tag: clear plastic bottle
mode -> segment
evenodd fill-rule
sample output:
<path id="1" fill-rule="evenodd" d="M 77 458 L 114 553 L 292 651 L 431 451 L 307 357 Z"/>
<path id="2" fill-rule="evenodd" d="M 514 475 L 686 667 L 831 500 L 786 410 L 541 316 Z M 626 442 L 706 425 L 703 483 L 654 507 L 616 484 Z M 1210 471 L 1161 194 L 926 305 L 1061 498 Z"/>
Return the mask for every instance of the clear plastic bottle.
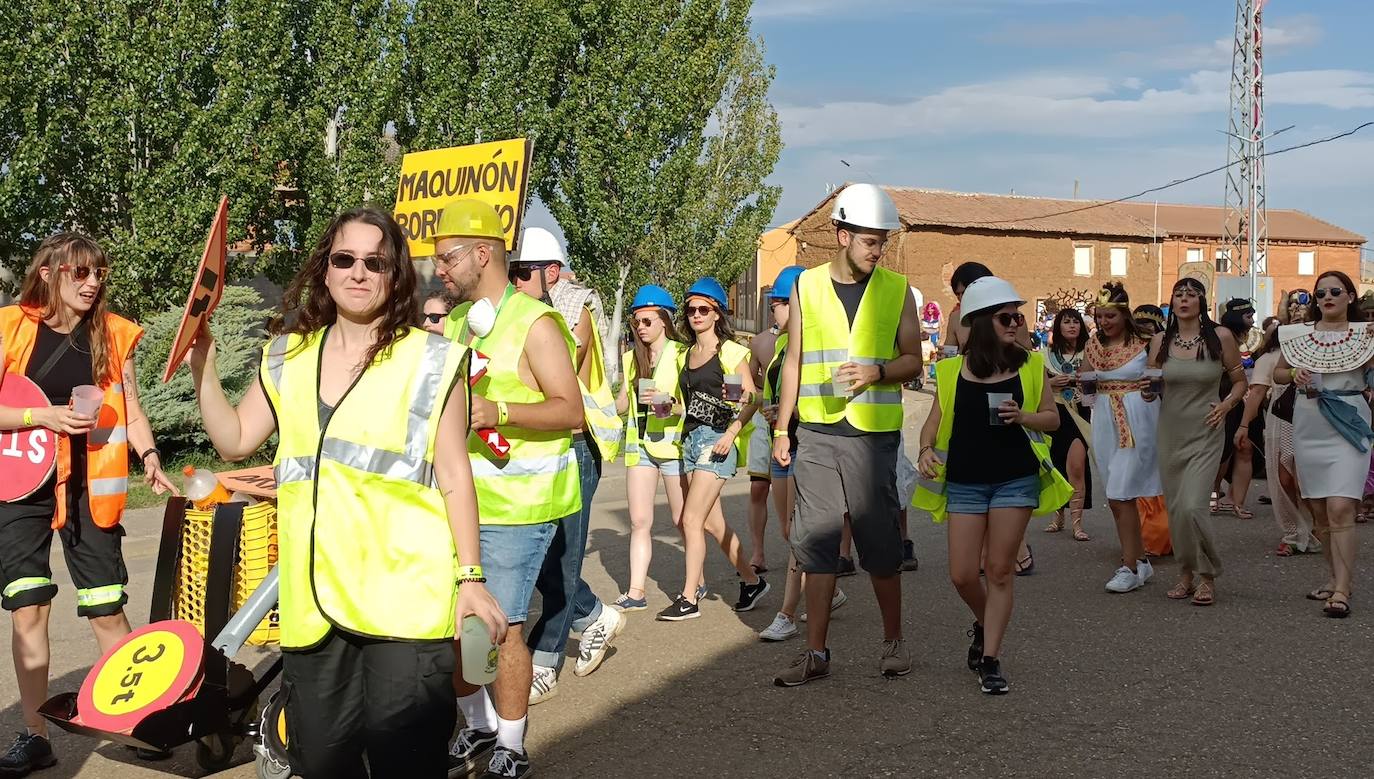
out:
<path id="1" fill-rule="evenodd" d="M 465 682 L 475 685 L 485 685 L 495 681 L 499 654 L 499 647 L 492 643 L 486 624 L 477 616 L 469 615 L 462 622 L 460 636 L 462 675 Z"/>
<path id="2" fill-rule="evenodd" d="M 183 470 L 185 495 L 198 510 L 213 510 L 216 505 L 230 501 L 230 495 L 213 473 L 206 469 L 198 469 L 188 465 Z"/>

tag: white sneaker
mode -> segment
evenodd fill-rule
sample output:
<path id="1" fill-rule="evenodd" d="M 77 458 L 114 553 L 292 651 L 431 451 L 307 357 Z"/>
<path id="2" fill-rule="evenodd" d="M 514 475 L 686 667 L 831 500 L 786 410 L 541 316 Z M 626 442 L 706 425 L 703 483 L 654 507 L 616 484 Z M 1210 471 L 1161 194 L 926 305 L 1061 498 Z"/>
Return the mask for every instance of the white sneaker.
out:
<path id="1" fill-rule="evenodd" d="M 778 613 L 770 625 L 759 633 L 759 639 L 766 641 L 781 641 L 795 637 L 800 633 L 794 621 L 782 613 Z"/>
<path id="2" fill-rule="evenodd" d="M 1126 593 L 1143 586 L 1144 582 L 1141 576 L 1137 573 L 1122 565 L 1106 585 L 1106 590 L 1115 593 Z"/>
<path id="3" fill-rule="evenodd" d="M 579 654 L 574 667 L 574 674 L 579 677 L 587 676 L 596 670 L 604 659 L 613 641 L 623 631 L 627 619 L 617 610 L 603 606 L 601 614 L 594 623 L 583 632 L 579 641 Z"/>
<path id="4" fill-rule="evenodd" d="M 836 610 L 847 603 L 848 597 L 844 591 L 837 586 L 831 604 L 831 609 L 832 614 Z M 799 618 L 799 621 L 805 623 L 808 619 L 806 613 L 802 613 Z"/>
<path id="5" fill-rule="evenodd" d="M 543 702 L 555 696 L 557 692 L 557 671 L 553 668 L 537 665 L 533 665 L 533 677 L 529 697 L 528 704 L 533 705 Z"/>
<path id="6" fill-rule="evenodd" d="M 1154 576 L 1154 570 L 1151 562 L 1147 559 L 1140 559 L 1137 564 L 1137 573 L 1140 578 L 1142 585 Z"/>

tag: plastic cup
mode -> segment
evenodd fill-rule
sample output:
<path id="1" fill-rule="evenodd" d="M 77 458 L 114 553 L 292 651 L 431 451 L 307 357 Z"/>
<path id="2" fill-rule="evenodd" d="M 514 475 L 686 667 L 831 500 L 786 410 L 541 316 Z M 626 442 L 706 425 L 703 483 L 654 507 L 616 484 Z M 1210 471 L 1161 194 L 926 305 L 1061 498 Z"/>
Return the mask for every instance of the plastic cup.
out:
<path id="1" fill-rule="evenodd" d="M 665 393 L 657 393 L 653 397 L 651 406 L 657 418 L 666 418 L 671 415 L 672 403 L 672 397 Z"/>
<path id="2" fill-rule="evenodd" d="M 848 397 L 849 391 L 850 381 L 841 379 L 839 375 L 840 370 L 837 366 L 832 376 L 832 383 L 833 393 L 835 397 Z"/>
<path id="3" fill-rule="evenodd" d="M 959 352 L 959 347 L 954 345 L 946 345 L 942 347 L 941 352 L 942 358 L 949 358 L 958 356 Z"/>
<path id="4" fill-rule="evenodd" d="M 1012 393 L 987 393 L 989 412 L 989 424 L 995 426 L 1000 426 L 1008 424 L 1001 417 L 999 413 L 999 408 L 1002 403 L 1014 400 Z"/>
<path id="5" fill-rule="evenodd" d="M 73 388 L 71 396 L 72 410 L 77 414 L 88 417 L 96 417 L 103 402 L 103 393 L 99 388 L 92 385 L 80 385 Z"/>
<path id="6" fill-rule="evenodd" d="M 731 402 L 739 402 L 743 396 L 742 377 L 736 374 L 731 374 L 724 377 L 724 399 Z"/>
<path id="7" fill-rule="evenodd" d="M 1318 396 L 1323 388 L 1323 378 L 1322 374 L 1316 373 L 1311 373 L 1311 377 L 1309 382 L 1303 389 L 1304 394 L 1310 399 Z"/>
<path id="8" fill-rule="evenodd" d="M 638 392 L 641 397 L 647 393 L 653 393 L 657 390 L 656 385 L 653 379 L 638 379 Z"/>
<path id="9" fill-rule="evenodd" d="M 470 615 L 463 620 L 460 633 L 461 665 L 463 680 L 472 685 L 485 685 L 495 681 L 500 648 L 492 643 L 485 624 L 478 616 Z"/>
<path id="10" fill-rule="evenodd" d="M 1145 370 L 1144 375 L 1147 382 L 1147 391 L 1157 397 L 1161 397 L 1164 391 L 1163 368 L 1150 368 Z"/>
<path id="11" fill-rule="evenodd" d="M 1082 396 L 1082 404 L 1086 406 L 1091 406 L 1095 404 L 1095 398 L 1098 380 L 1097 373 L 1090 371 L 1079 373 L 1079 385 Z"/>

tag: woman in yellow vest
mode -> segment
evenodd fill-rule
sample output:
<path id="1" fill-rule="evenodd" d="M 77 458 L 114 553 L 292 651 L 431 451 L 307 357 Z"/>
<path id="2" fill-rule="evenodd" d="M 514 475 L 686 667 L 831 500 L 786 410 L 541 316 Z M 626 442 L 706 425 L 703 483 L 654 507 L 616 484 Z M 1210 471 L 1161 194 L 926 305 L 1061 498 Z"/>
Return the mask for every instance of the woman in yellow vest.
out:
<path id="1" fill-rule="evenodd" d="M 67 231 L 43 240 L 26 273 L 18 304 L 0 308 L 0 346 L 3 350 L 3 373 L 30 378 L 53 404 L 29 408 L 0 407 L 0 432 L 46 427 L 45 441 L 57 449 L 56 471 L 26 497 L 0 505 L 0 571 L 4 609 L 12 613 L 13 655 L 26 731 L 0 759 L 0 776 L 19 776 L 57 762 L 46 736 L 46 723 L 36 710 L 47 699 L 50 604 L 58 589 L 51 579 L 50 550 L 54 529 L 59 531 L 68 569 L 76 588 L 77 614 L 87 618 L 103 654 L 131 631 L 125 611 L 127 575 L 121 549 L 130 446 L 142 457 L 147 481 L 160 494 L 175 489 L 162 471 L 151 427 L 139 404 L 133 352 L 144 331 L 138 325 L 109 312 L 105 284 L 110 272 L 107 256 L 94 239 Z M 101 406 L 94 416 L 79 415 L 69 404 L 74 388 L 91 384 L 102 392 Z"/>
<path id="2" fill-rule="evenodd" d="M 682 464 L 689 481 L 681 518 L 685 547 L 685 581 L 681 593 L 657 616 L 660 621 L 681 621 L 698 617 L 706 549 L 703 530 L 714 536 L 742 579 L 735 611 L 751 611 L 770 587 L 751 567 L 739 539 L 725 522 L 718 500 L 725 481 L 734 475 L 740 459 L 736 440 L 757 409 L 747 347 L 734 342 L 724 288 L 710 276 L 696 281 L 688 290 L 684 308 L 689 348 L 677 389 L 685 406 Z"/>
<path id="3" fill-rule="evenodd" d="M 622 355 L 622 383 L 616 403 L 618 413 L 627 416 L 625 439 L 626 486 L 631 527 L 630 540 L 630 579 L 628 588 L 613 604 L 623 612 L 647 609 L 645 585 L 652 554 L 652 532 L 655 498 L 660 480 L 663 484 L 673 523 L 681 532 L 681 517 L 685 486 L 681 469 L 681 407 L 674 407 L 684 352 L 671 316 L 678 310 L 670 292 L 656 285 L 645 285 L 638 290 L 631 303 L 631 323 L 634 334 L 633 349 Z"/>
<path id="4" fill-rule="evenodd" d="M 948 533 L 950 576 L 960 596 L 974 614 L 973 641 L 967 656 L 968 667 L 979 674 L 982 693 L 1003 694 L 1009 690 L 998 659 L 1012 610 L 1014 560 L 1031 515 L 1053 512 L 1067 501 L 1073 490 L 1053 466 L 1046 434 L 1058 429 L 1060 421 L 1041 354 L 1017 346 L 1017 332 L 1026 323 L 1019 309 L 1025 302 L 1005 280 L 988 276 L 969 283 L 962 300 L 962 323 L 970 328 L 962 355 L 937 363 L 937 399 L 922 429 L 918 469 L 925 481 L 918 490 L 916 505 L 931 512 L 937 522 L 949 517 Z M 986 544 L 986 585 L 979 574 L 980 557 Z"/>
<path id="5" fill-rule="evenodd" d="M 466 444 L 468 434 L 467 349 L 413 327 L 417 279 L 403 233 L 387 213 L 366 207 L 342 214 L 332 222 L 287 290 L 256 381 L 235 410 L 226 398 L 215 369 L 213 342 L 203 330 L 189 358 L 209 439 L 226 460 L 251 456 L 275 431 L 280 435 L 273 466 L 278 485 L 280 617 L 288 748 L 294 773 L 310 777 L 363 777 L 365 753 L 372 778 L 445 776 L 448 766 L 447 744 L 456 722 L 453 694 L 455 626 L 469 615 L 480 617 L 494 643 L 503 639 L 507 620 L 485 586 L 480 560 L 477 504 Z"/>

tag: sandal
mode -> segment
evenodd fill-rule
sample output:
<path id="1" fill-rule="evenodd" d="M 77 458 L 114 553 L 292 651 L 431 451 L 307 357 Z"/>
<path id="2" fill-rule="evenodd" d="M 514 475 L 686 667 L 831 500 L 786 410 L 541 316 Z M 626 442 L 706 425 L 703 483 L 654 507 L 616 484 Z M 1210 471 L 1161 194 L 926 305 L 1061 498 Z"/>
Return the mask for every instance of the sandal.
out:
<path id="1" fill-rule="evenodd" d="M 1064 528 L 1064 518 L 1062 514 L 1056 514 L 1055 518 L 1044 528 L 1044 532 L 1049 533 L 1054 533 L 1062 531 Z"/>
<path id="2" fill-rule="evenodd" d="M 1285 542 L 1281 542 L 1275 551 L 1275 555 L 1279 557 L 1290 557 L 1295 555 L 1296 551 L 1294 546 Z"/>
<path id="3" fill-rule="evenodd" d="M 1218 515 L 1221 495 L 1216 492 L 1211 492 L 1209 500 L 1209 510 L 1212 515 Z"/>
<path id="4" fill-rule="evenodd" d="M 1081 523 L 1081 519 L 1074 521 L 1072 533 L 1074 540 L 1079 541 L 1087 541 L 1091 540 L 1089 535 L 1082 529 Z"/>
<path id="5" fill-rule="evenodd" d="M 1195 606 L 1212 606 L 1215 600 L 1215 595 L 1214 584 L 1210 582 L 1204 581 L 1197 586 L 1190 603 Z"/>
<path id="6" fill-rule="evenodd" d="M 1191 580 L 1181 580 L 1171 589 L 1166 592 L 1166 597 L 1175 600 L 1182 600 L 1190 598 L 1198 588 Z"/>
<path id="7" fill-rule="evenodd" d="M 1027 543 L 1027 557 L 1015 560 L 1015 576 L 1024 576 L 1031 575 L 1035 567 L 1032 548 Z"/>
<path id="8" fill-rule="evenodd" d="M 1246 520 L 1254 519 L 1254 513 L 1243 506 L 1238 505 L 1231 506 L 1234 516 L 1239 519 Z"/>
<path id="9" fill-rule="evenodd" d="M 1326 616 L 1333 618 L 1343 619 L 1349 616 L 1351 611 L 1346 593 L 1338 591 L 1333 591 L 1331 597 L 1327 600 L 1323 610 Z M 1336 600 L 1338 595 L 1341 600 Z"/>
<path id="10" fill-rule="evenodd" d="M 1333 590 L 1325 588 L 1320 588 L 1310 592 L 1305 596 L 1308 600 L 1319 601 L 1325 601 L 1330 599 L 1334 594 Z"/>

